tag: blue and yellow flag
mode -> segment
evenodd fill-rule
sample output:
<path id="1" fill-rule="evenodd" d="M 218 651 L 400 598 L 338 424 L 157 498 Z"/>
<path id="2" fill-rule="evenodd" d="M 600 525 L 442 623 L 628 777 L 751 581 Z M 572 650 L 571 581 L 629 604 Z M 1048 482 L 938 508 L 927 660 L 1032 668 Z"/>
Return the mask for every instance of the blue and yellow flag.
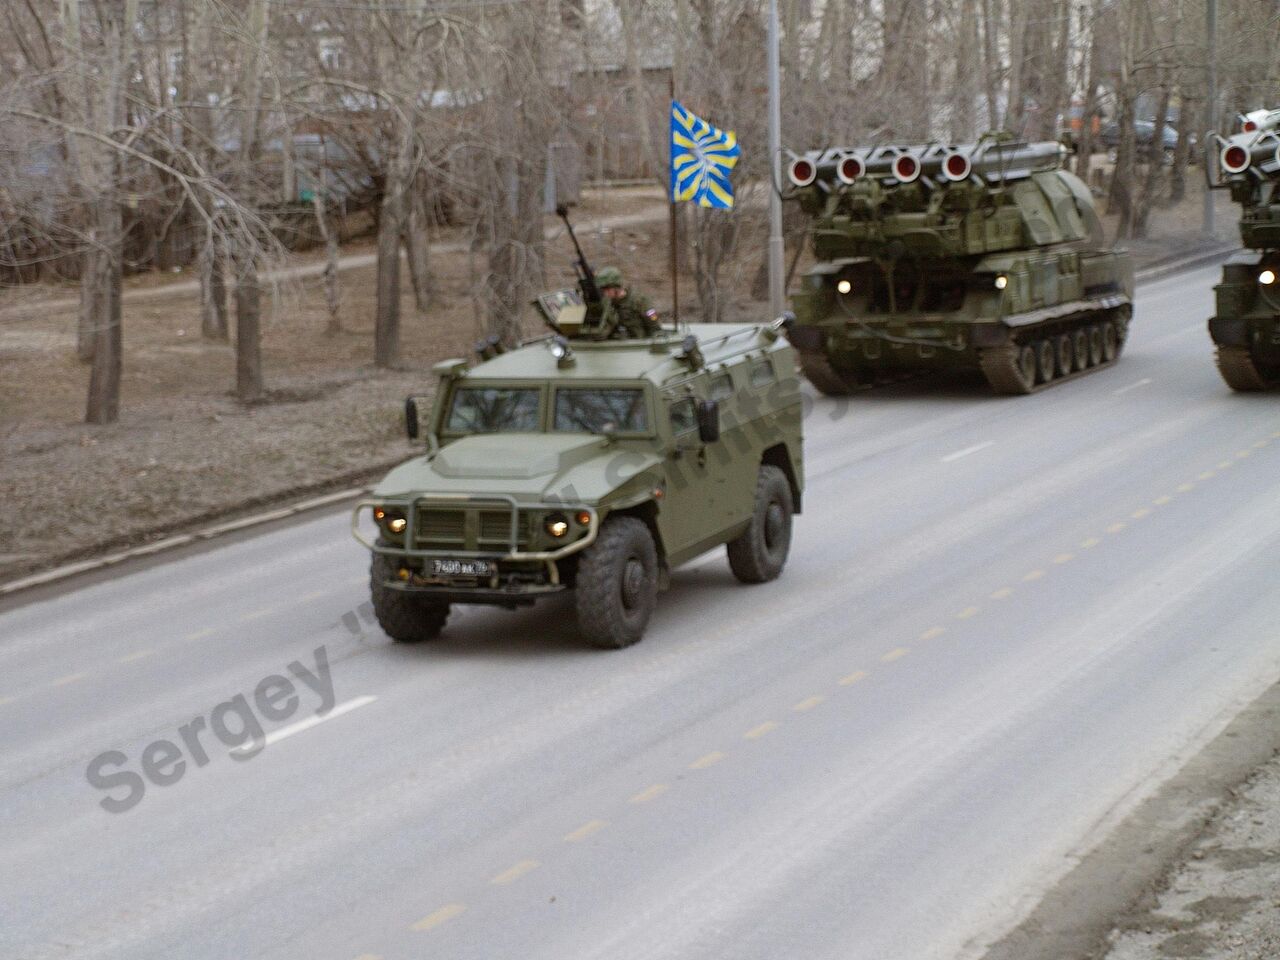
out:
<path id="1" fill-rule="evenodd" d="M 734 206 L 733 190 L 729 175 L 740 157 L 740 149 L 734 133 L 722 131 L 694 115 L 676 101 L 672 101 L 671 132 L 671 186 L 673 202 L 692 201 L 703 207 L 728 209 Z"/>

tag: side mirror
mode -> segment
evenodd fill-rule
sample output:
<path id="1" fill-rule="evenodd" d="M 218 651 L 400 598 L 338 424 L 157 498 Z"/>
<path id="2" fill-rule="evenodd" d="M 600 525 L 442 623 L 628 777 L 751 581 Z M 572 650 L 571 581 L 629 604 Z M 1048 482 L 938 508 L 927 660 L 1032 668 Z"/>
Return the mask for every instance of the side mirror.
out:
<path id="1" fill-rule="evenodd" d="M 720 420 L 718 402 L 714 400 L 702 400 L 697 403 L 697 417 L 699 436 L 702 443 L 709 444 L 718 441 L 720 437 Z"/>
<path id="2" fill-rule="evenodd" d="M 410 441 L 417 440 L 420 432 L 419 417 L 419 412 L 416 398 L 411 396 L 406 398 L 404 407 L 405 411 L 405 423 L 406 433 Z"/>

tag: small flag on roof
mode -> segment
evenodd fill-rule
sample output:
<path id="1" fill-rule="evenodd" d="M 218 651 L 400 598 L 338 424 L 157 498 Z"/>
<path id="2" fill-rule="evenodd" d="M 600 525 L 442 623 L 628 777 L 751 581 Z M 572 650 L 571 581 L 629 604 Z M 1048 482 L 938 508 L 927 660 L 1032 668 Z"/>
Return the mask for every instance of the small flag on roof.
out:
<path id="1" fill-rule="evenodd" d="M 739 159 L 740 149 L 733 131 L 722 131 L 698 117 L 673 100 L 671 122 L 671 185 L 673 202 L 694 202 L 703 207 L 728 209 L 734 206 L 733 190 L 729 175 Z"/>

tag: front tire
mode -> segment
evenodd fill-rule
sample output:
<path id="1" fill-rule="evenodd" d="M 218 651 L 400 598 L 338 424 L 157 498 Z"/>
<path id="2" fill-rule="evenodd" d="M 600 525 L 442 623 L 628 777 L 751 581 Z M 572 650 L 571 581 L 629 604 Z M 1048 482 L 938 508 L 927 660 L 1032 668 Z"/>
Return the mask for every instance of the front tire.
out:
<path id="1" fill-rule="evenodd" d="M 575 602 L 580 631 L 589 643 L 602 649 L 621 649 L 640 640 L 656 605 L 658 577 L 658 559 L 653 537 L 644 522 L 634 517 L 611 517 L 605 521 L 595 542 L 582 552 L 577 571 Z"/>
<path id="2" fill-rule="evenodd" d="M 387 554 L 374 553 L 370 574 L 372 606 L 379 625 L 390 638 L 399 643 L 419 643 L 435 639 L 439 636 L 449 616 L 450 607 L 448 603 L 428 597 L 394 589 L 386 585 L 388 581 L 396 579 L 397 566 Z"/>
<path id="3" fill-rule="evenodd" d="M 790 484 L 784 472 L 776 466 L 764 465 L 759 470 L 752 518 L 746 530 L 727 544 L 728 561 L 734 576 L 743 583 L 762 583 L 777 579 L 785 565 L 790 544 L 794 506 Z"/>

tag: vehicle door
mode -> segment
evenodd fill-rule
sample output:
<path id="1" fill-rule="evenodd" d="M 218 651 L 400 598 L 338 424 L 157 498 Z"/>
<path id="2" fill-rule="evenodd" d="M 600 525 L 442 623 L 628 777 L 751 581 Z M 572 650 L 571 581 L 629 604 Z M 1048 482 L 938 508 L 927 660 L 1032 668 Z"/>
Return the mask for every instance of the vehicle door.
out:
<path id="1" fill-rule="evenodd" d="M 658 520 L 667 555 L 676 564 L 698 552 L 699 545 L 713 538 L 722 523 L 712 512 L 714 482 L 706 449 L 699 437 L 696 402 L 706 399 L 706 375 L 698 375 L 664 388 L 660 395 L 659 413 L 665 448 L 663 491 Z"/>

